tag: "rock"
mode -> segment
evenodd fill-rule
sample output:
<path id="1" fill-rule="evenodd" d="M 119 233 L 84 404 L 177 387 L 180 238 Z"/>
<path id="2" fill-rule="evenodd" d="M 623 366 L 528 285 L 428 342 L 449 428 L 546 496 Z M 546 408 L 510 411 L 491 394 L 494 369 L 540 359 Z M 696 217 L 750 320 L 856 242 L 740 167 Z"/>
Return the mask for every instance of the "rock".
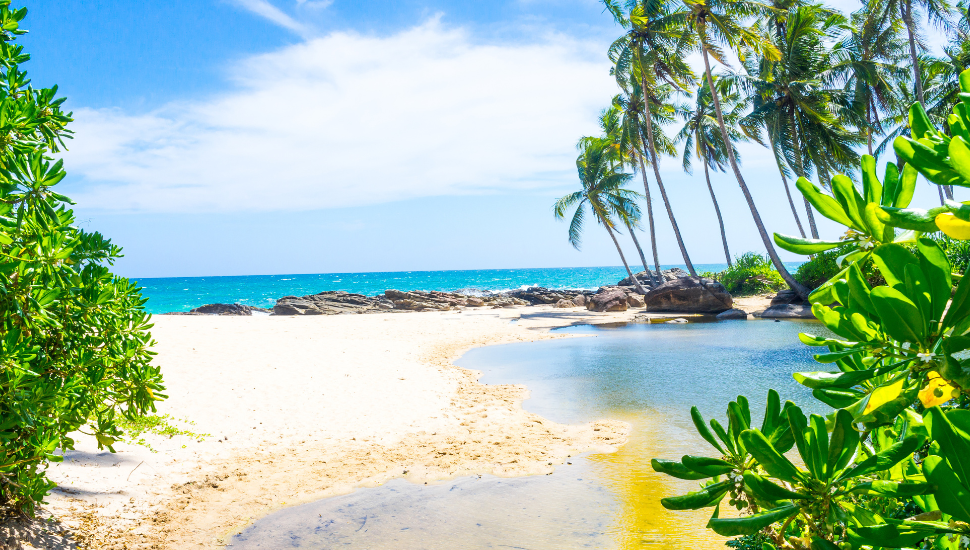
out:
<path id="1" fill-rule="evenodd" d="M 643 296 L 638 294 L 627 294 L 627 300 L 629 307 L 633 307 L 637 308 L 641 307 L 645 307 L 645 302 Z"/>
<path id="2" fill-rule="evenodd" d="M 288 296 L 279 299 L 273 309 L 274 315 L 330 315 L 348 313 L 368 313 L 386 311 L 394 308 L 394 304 L 382 297 L 372 297 L 340 291 L 326 291 L 317 294 L 300 297 Z"/>
<path id="3" fill-rule="evenodd" d="M 466 301 L 466 306 L 473 307 L 481 307 L 485 305 L 485 302 L 481 298 L 475 297 L 469 297 Z"/>
<path id="4" fill-rule="evenodd" d="M 686 277 L 667 282 L 651 290 L 644 296 L 647 311 L 663 311 L 683 313 L 709 313 L 716 314 L 733 308 L 733 299 L 721 284 L 710 279 L 699 277 Z"/>
<path id="5" fill-rule="evenodd" d="M 747 319 L 748 315 L 745 311 L 738 309 L 731 309 L 716 315 L 716 319 L 721 320 Z"/>
<path id="6" fill-rule="evenodd" d="M 770 303 L 770 306 L 792 304 L 805 304 L 804 300 L 800 298 L 794 290 L 786 289 L 778 292 L 772 299 Z"/>
<path id="7" fill-rule="evenodd" d="M 628 309 L 627 293 L 623 290 L 608 287 L 602 289 L 593 296 L 586 306 L 589 310 L 598 312 L 625 311 Z"/>
<path id="8" fill-rule="evenodd" d="M 773 305 L 761 312 L 760 317 L 767 319 L 813 319 L 815 318 L 811 310 L 811 306 L 806 304 L 780 304 Z"/>
<path id="9" fill-rule="evenodd" d="M 190 313 L 196 313 L 218 315 L 251 316 L 253 311 L 267 311 L 260 308 L 235 303 L 233 304 L 207 304 L 191 310 Z"/>
<path id="10" fill-rule="evenodd" d="M 572 299 L 573 303 L 577 306 L 585 306 L 586 302 L 586 296 L 583 294 L 578 294 Z"/>
<path id="11" fill-rule="evenodd" d="M 665 283 L 679 278 L 691 277 L 689 273 L 680 268 L 673 268 L 666 270 L 662 270 L 661 273 Z M 652 277 L 645 271 L 641 271 L 633 276 L 645 287 L 653 287 Z M 617 286 L 623 286 L 634 287 L 633 278 L 627 277 L 617 283 Z"/>
<path id="12" fill-rule="evenodd" d="M 578 306 L 571 300 L 566 299 L 562 299 L 555 303 L 553 307 L 558 308 L 571 308 Z"/>
<path id="13" fill-rule="evenodd" d="M 524 301 L 529 305 L 555 304 L 562 300 L 571 300 L 578 290 L 552 290 L 541 287 L 530 287 L 525 289 L 519 289 L 495 295 Z"/>

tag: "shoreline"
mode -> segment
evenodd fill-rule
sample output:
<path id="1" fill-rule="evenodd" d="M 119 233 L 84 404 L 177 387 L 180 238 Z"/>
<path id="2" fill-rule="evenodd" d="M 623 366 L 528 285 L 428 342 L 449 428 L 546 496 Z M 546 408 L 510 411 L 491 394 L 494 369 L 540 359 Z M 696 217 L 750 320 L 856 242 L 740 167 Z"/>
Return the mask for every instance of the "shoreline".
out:
<path id="1" fill-rule="evenodd" d="M 637 316 L 670 317 L 635 310 L 607 313 L 539 306 L 389 314 L 294 317 L 184 316 L 156 317 L 157 360 L 165 373 L 170 399 L 160 403 L 158 414 L 195 421 L 194 425 L 177 422 L 178 426 L 207 437 L 144 435 L 144 441 L 158 452 L 127 443 L 116 444 L 117 454 L 99 451 L 86 435 L 78 438 L 77 449 L 49 470 L 58 485 L 44 510 L 59 520 L 61 530 L 74 530 L 82 548 L 172 549 L 189 547 L 222 548 L 233 534 L 279 509 L 379 484 L 400 476 L 416 483 L 485 473 L 508 476 L 548 474 L 570 457 L 587 451 L 608 452 L 624 444 L 629 427 L 620 421 L 603 420 L 577 425 L 559 425 L 521 409 L 529 391 L 525 386 L 480 384 L 481 373 L 460 368 L 453 362 L 469 350 L 480 346 L 573 337 L 550 330 L 577 324 L 627 323 Z M 32 539 L 48 548 L 73 548 L 51 538 L 52 527 L 38 526 Z"/>

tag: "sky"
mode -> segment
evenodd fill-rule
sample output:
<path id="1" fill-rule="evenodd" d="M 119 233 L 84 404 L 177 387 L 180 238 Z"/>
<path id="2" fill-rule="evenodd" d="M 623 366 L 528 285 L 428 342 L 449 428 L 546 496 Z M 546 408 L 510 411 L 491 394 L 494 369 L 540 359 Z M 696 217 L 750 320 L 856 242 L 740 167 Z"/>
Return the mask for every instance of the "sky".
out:
<path id="1" fill-rule="evenodd" d="M 577 138 L 598 133 L 597 116 L 617 91 L 605 50 L 621 31 L 597 0 L 173 0 L 166 2 L 27 0 L 24 45 L 33 58 L 25 67 L 37 88 L 57 84 L 75 118 L 75 135 L 64 158 L 68 176 L 57 191 L 72 197 L 80 226 L 105 234 L 126 250 L 115 271 L 129 277 L 153 277 L 619 265 L 617 252 L 603 228 L 588 223 L 580 251 L 567 243 L 567 223 L 553 219 L 552 202 L 579 187 L 575 164 Z M 686 175 L 678 158 L 660 162 L 665 188 L 694 264 L 725 262 L 714 211 L 701 171 Z M 742 144 L 742 170 L 769 232 L 798 233 L 771 155 L 758 144 Z M 764 249 L 734 176 L 717 173 L 711 180 L 723 213 L 732 255 Z M 664 208 L 650 174 L 661 264 L 683 263 Z M 930 206 L 937 200 L 935 189 L 921 180 L 914 204 Z M 631 264 L 639 261 L 627 234 L 619 239 Z M 819 219 L 822 237 L 838 237 L 838 226 Z M 857 3 L 841 0 L 832 5 L 852 11 Z M 637 236 L 645 246 L 650 237 L 641 231 Z M 630 187 L 643 191 L 639 176 Z"/>

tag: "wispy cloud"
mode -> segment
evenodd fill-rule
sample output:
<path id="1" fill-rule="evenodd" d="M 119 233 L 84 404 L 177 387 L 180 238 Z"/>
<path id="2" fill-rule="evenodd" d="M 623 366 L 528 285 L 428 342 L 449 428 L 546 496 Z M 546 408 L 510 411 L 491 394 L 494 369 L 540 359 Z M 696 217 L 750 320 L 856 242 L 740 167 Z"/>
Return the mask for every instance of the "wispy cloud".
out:
<path id="1" fill-rule="evenodd" d="M 296 0 L 297 6 L 302 7 L 313 9 L 323 9 L 328 7 L 333 4 L 333 0 Z"/>
<path id="2" fill-rule="evenodd" d="M 299 210 L 381 203 L 409 198 L 531 190 L 569 185 L 575 180 L 575 142 L 579 136 L 596 132 L 596 113 L 607 104 L 615 89 L 601 45 L 554 34 L 527 45 L 480 44 L 463 30 L 432 21 L 385 38 L 340 32 L 246 60 L 233 69 L 234 89 L 208 100 L 174 103 L 154 112 L 135 116 L 119 110 L 75 109 L 77 136 L 66 159 L 75 181 L 65 191 L 85 206 L 109 210 L 177 212 Z"/>
<path id="3" fill-rule="evenodd" d="M 312 29 L 308 26 L 296 20 L 271 3 L 267 0 L 231 0 L 236 4 L 243 8 L 272 22 L 277 25 L 292 31 L 303 37 L 307 37 L 311 35 Z M 320 3 L 305 0 L 301 2 L 298 0 L 298 4 L 313 4 Z M 324 2 L 328 5 L 331 2 Z"/>

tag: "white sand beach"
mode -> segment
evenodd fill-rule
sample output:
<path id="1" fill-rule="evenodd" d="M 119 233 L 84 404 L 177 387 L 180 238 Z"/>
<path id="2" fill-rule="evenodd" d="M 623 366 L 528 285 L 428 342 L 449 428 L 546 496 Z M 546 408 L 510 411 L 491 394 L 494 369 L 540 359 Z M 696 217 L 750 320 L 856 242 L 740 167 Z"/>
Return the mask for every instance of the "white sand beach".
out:
<path id="1" fill-rule="evenodd" d="M 523 475 L 549 473 L 571 455 L 591 450 L 608 451 L 625 442 L 627 425 L 607 419 L 579 426 L 559 425 L 523 411 L 520 405 L 528 393 L 525 387 L 478 384 L 478 374 L 454 366 L 452 361 L 469 348 L 491 344 L 569 337 L 547 329 L 577 323 L 626 321 L 637 312 L 592 313 L 582 309 L 525 307 L 420 313 L 294 317 L 156 316 L 153 332 L 169 398 L 159 404 L 159 414 L 170 414 L 177 426 L 205 436 L 143 436 L 154 452 L 141 445 L 118 443 L 115 454 L 98 450 L 91 437 L 79 436 L 77 449 L 50 470 L 58 486 L 45 509 L 64 525 L 19 533 L 37 547 L 69 547 L 56 532 L 66 527 L 76 531 L 81 548 L 218 548 L 233 533 L 274 510 L 402 477 L 415 482 L 471 474 Z"/>

